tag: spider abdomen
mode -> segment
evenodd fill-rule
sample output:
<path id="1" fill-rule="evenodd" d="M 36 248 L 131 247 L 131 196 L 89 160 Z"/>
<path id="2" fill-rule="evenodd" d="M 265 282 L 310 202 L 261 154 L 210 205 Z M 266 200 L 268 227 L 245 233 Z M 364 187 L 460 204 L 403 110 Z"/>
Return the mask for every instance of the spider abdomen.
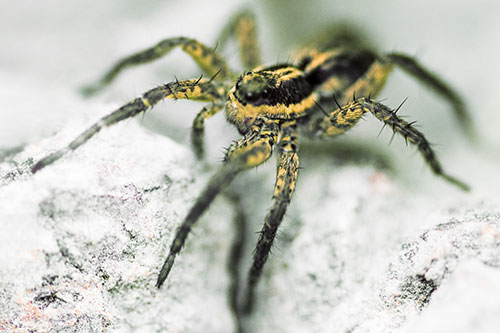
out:
<path id="1" fill-rule="evenodd" d="M 304 75 L 310 85 L 324 93 L 330 94 L 333 92 L 338 92 L 344 90 L 360 78 L 364 74 L 365 74 L 376 60 L 376 56 L 371 51 L 350 49 L 338 49 L 319 53 L 311 50 L 311 54 L 304 57 L 299 61 L 305 74 Z"/>

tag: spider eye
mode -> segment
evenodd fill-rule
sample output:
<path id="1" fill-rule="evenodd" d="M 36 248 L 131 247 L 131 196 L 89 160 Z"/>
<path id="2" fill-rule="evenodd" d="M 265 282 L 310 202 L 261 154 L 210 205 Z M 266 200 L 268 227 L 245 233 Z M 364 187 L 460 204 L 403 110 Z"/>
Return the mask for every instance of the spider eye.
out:
<path id="1" fill-rule="evenodd" d="M 258 99 L 258 94 L 251 92 L 247 92 L 245 95 L 246 100 L 251 101 L 256 101 L 254 100 Z"/>

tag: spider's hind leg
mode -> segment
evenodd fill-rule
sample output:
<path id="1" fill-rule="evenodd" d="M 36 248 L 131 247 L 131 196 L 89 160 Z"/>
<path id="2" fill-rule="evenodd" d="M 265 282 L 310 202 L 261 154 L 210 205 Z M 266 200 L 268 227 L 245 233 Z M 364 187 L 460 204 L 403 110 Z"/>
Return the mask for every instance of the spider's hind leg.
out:
<path id="1" fill-rule="evenodd" d="M 247 239 L 247 226 L 248 222 L 246 213 L 245 212 L 241 194 L 228 188 L 223 194 L 232 203 L 233 209 L 233 220 L 235 228 L 231 245 L 231 248 L 226 267 L 231 279 L 228 294 L 228 301 L 233 313 L 237 328 L 237 332 L 243 332 L 242 321 L 242 313 L 239 302 L 241 285 L 240 282 L 241 265 L 243 252 Z"/>
<path id="2" fill-rule="evenodd" d="M 181 47 L 181 49 L 193 58 L 193 59 L 207 75 L 217 80 L 223 80 L 233 76 L 226 61 L 213 49 L 193 39 L 184 37 L 175 37 L 163 40 L 151 47 L 133 54 L 122 59 L 112 66 L 97 83 L 84 87 L 81 92 L 85 95 L 91 95 L 96 93 L 113 81 L 121 72 L 127 68 L 151 62 L 164 56 L 177 47 Z"/>
<path id="3" fill-rule="evenodd" d="M 391 53 L 386 55 L 388 61 L 398 66 L 406 72 L 416 78 L 420 82 L 424 84 L 451 104 L 458 122 L 463 129 L 466 135 L 472 140 L 477 139 L 477 134 L 471 116 L 466 108 L 463 100 L 457 92 L 453 89 L 444 81 L 434 74 L 432 73 L 412 57 L 399 53 Z"/>
<path id="4" fill-rule="evenodd" d="M 259 46 L 257 38 L 257 29 L 255 17 L 251 11 L 243 10 L 235 15 L 223 29 L 219 35 L 218 42 L 221 47 L 224 47 L 230 37 L 235 36 L 238 42 L 241 61 L 245 69 L 252 69 L 261 64 L 261 58 Z"/>

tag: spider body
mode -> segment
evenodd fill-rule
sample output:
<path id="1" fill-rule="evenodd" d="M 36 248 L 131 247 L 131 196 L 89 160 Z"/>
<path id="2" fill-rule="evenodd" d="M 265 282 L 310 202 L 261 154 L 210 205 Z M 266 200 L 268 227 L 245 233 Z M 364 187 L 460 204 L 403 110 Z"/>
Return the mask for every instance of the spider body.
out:
<path id="1" fill-rule="evenodd" d="M 248 72 L 239 79 L 234 87 L 229 91 L 226 106 L 226 119 L 237 127 L 241 134 L 247 133 L 251 125 L 255 120 L 263 117 L 285 121 L 299 118 L 305 116 L 313 110 L 317 96 L 312 86 L 307 80 L 303 72 L 296 68 L 285 64 L 270 67 L 258 68 L 251 72 Z"/>
<path id="2" fill-rule="evenodd" d="M 151 47 L 123 59 L 110 69 L 97 84 L 86 89 L 85 93 L 93 93 L 107 85 L 125 68 L 155 60 L 166 54 L 175 47 L 180 47 L 193 58 L 210 79 L 203 78 L 171 82 L 152 89 L 106 116 L 81 134 L 68 145 L 37 162 L 32 169 L 33 174 L 86 142 L 103 128 L 146 111 L 163 99 L 186 99 L 208 102 L 194 119 L 191 140 L 196 156 L 203 157 L 204 121 L 225 108 L 226 120 L 235 126 L 243 137 L 232 143 L 227 150 L 223 165 L 219 167 L 195 202 L 176 233 L 157 280 L 158 288 L 165 280 L 192 227 L 213 201 L 240 172 L 262 164 L 277 150 L 277 170 L 271 208 L 267 215 L 255 249 L 253 263 L 249 273 L 245 309 L 251 310 L 254 298 L 254 292 L 277 231 L 293 195 L 299 170 L 299 158 L 298 145 L 299 131 L 311 137 L 332 138 L 353 127 L 365 113 L 370 113 L 417 148 L 434 173 L 462 189 L 467 190 L 467 185 L 445 173 L 424 135 L 386 106 L 372 99 L 381 89 L 394 66 L 400 67 L 450 102 L 460 124 L 467 133 L 471 133 L 470 119 L 459 96 L 446 84 L 411 57 L 396 53 L 382 54 L 356 44 L 356 39 L 344 33 L 331 34 L 308 45 L 295 55 L 295 62 L 268 66 L 258 66 L 260 59 L 256 38 L 255 20 L 250 13 L 244 12 L 235 16 L 220 35 L 219 44 L 223 46 L 232 35 L 239 41 L 243 65 L 251 70 L 240 76 L 234 73 L 216 51 L 193 39 L 182 37 L 168 38 Z"/>

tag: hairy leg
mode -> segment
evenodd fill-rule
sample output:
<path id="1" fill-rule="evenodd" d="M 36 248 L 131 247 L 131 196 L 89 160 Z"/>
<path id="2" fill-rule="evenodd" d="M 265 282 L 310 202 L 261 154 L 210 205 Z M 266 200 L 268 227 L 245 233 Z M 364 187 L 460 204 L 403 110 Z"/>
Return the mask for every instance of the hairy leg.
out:
<path id="1" fill-rule="evenodd" d="M 335 100 L 337 108 L 328 113 L 318 103 L 317 107 L 323 112 L 323 116 L 319 113 L 309 121 L 305 123 L 304 130 L 308 136 L 313 137 L 327 138 L 336 136 L 342 134 L 354 126 L 364 114 L 364 111 L 358 108 L 352 108 L 349 103 L 343 107 Z"/>
<path id="2" fill-rule="evenodd" d="M 415 145 L 431 169 L 434 174 L 441 177 L 452 184 L 457 186 L 461 189 L 466 191 L 470 190 L 469 186 L 456 178 L 445 173 L 440 163 L 430 145 L 424 135 L 415 128 L 412 124 L 407 122 L 397 115 L 395 111 L 389 108 L 383 104 L 370 99 L 362 97 L 355 100 L 335 111 L 331 113 L 331 118 L 326 117 L 322 123 L 324 125 L 321 129 L 324 136 L 334 136 L 343 132 L 349 128 L 366 112 L 372 113 L 375 117 L 391 127 L 394 132 L 400 134 L 409 143 Z M 327 123 L 330 118 L 330 125 Z"/>
<path id="3" fill-rule="evenodd" d="M 243 138 L 237 141 L 231 145 L 226 154 L 225 162 L 211 178 L 202 192 L 195 202 L 177 231 L 173 241 L 171 245 L 169 253 L 160 271 L 157 282 L 157 288 L 161 287 L 168 275 L 174 263 L 175 258 L 182 248 L 189 233 L 196 222 L 220 192 L 231 183 L 237 174 L 244 170 L 255 167 L 263 163 L 271 156 L 273 147 L 278 137 L 279 125 L 274 121 L 263 119 L 259 119 L 254 124 L 250 132 Z"/>
<path id="4" fill-rule="evenodd" d="M 232 77 L 232 74 L 227 63 L 216 51 L 193 39 L 184 37 L 176 37 L 163 40 L 151 47 L 126 57 L 120 60 L 108 70 L 102 78 L 95 84 L 86 87 L 81 91 L 86 95 L 91 95 L 97 92 L 109 84 L 120 73 L 126 68 L 151 62 L 164 56 L 177 47 L 181 47 L 181 49 L 193 58 L 193 59 L 206 74 L 215 79 L 222 80 Z"/>
<path id="5" fill-rule="evenodd" d="M 257 33 L 255 17 L 250 11 L 245 10 L 236 14 L 220 33 L 218 40 L 218 44 L 222 47 L 225 45 L 230 37 L 235 36 L 238 41 L 241 61 L 245 69 L 252 69 L 261 64 L 261 59 L 258 41 L 257 40 Z"/>
<path id="6" fill-rule="evenodd" d="M 343 96 L 340 96 L 339 100 L 341 105 L 344 105 L 353 99 L 353 96 L 360 97 L 376 97 L 384 86 L 386 81 L 394 66 L 391 64 L 378 59 L 372 64 L 365 74 L 364 74 L 343 92 Z"/>
<path id="7" fill-rule="evenodd" d="M 204 156 L 204 124 L 205 120 L 215 115 L 224 108 L 224 103 L 214 104 L 209 105 L 205 106 L 197 115 L 194 119 L 192 127 L 191 136 L 191 144 L 197 158 L 201 160 Z"/>
<path id="8" fill-rule="evenodd" d="M 165 98 L 176 99 L 189 99 L 201 101 L 220 101 L 224 95 L 224 89 L 208 80 L 199 79 L 197 80 L 189 80 L 169 83 L 155 88 L 148 91 L 141 96 L 124 105 L 113 112 L 105 116 L 100 120 L 82 133 L 65 147 L 57 151 L 52 153 L 39 161 L 32 167 L 32 174 L 49 165 L 53 163 L 62 157 L 67 153 L 76 149 L 86 142 L 103 128 L 117 123 L 145 111 Z"/>
<path id="9" fill-rule="evenodd" d="M 456 118 L 466 134 L 471 139 L 477 139 L 477 134 L 472 119 L 466 108 L 463 100 L 458 93 L 439 77 L 428 70 L 415 59 L 409 56 L 399 53 L 390 53 L 385 56 L 390 62 L 398 66 L 406 72 L 416 78 L 421 83 L 426 85 L 437 94 L 449 102 L 453 108 Z"/>
<path id="10" fill-rule="evenodd" d="M 254 254 L 252 267 L 249 272 L 247 290 L 244 308 L 243 310 L 247 313 L 251 312 L 253 307 L 255 296 L 255 288 L 261 276 L 262 270 L 270 252 L 278 228 L 282 221 L 293 194 L 295 187 L 299 167 L 298 152 L 298 142 L 295 124 L 292 123 L 288 126 L 283 124 L 282 135 L 279 146 L 279 151 L 276 181 L 273 196 L 273 204 L 269 212 L 265 218 L 265 222 L 259 237 Z"/>
<path id="11" fill-rule="evenodd" d="M 242 332 L 242 315 L 239 302 L 241 285 L 240 286 L 241 261 L 245 244 L 247 240 L 247 217 L 243 207 L 242 199 L 240 194 L 230 190 L 226 190 L 223 194 L 232 204 L 234 209 L 233 217 L 233 221 L 235 228 L 231 248 L 226 267 L 231 279 L 228 295 L 228 301 L 233 312 L 237 328 L 237 332 Z"/>

